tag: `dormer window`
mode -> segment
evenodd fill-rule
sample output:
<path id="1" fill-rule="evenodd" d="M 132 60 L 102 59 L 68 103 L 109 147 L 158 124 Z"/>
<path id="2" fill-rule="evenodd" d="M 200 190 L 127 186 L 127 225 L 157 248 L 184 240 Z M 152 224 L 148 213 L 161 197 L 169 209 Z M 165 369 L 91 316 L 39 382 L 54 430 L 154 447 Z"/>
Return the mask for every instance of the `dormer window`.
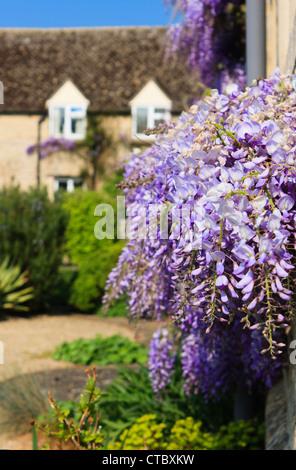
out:
<path id="1" fill-rule="evenodd" d="M 67 81 L 47 102 L 47 106 L 49 111 L 49 135 L 57 138 L 61 137 L 73 140 L 83 140 L 86 134 L 87 114 L 87 109 L 89 102 L 76 87 L 71 81 Z"/>
<path id="2" fill-rule="evenodd" d="M 148 136 L 144 134 L 147 129 L 153 128 L 164 122 L 169 122 L 171 118 L 171 101 L 152 79 L 130 102 L 132 117 L 132 137 L 136 139 L 138 138 L 150 140 L 154 140 L 154 136 Z"/>
<path id="3" fill-rule="evenodd" d="M 162 123 L 170 120 L 170 114 L 169 110 L 165 108 L 161 108 L 153 106 L 134 106 L 132 113 L 134 117 L 135 121 L 136 134 L 144 134 L 147 129 L 155 127 Z"/>
<path id="4" fill-rule="evenodd" d="M 50 134 L 54 137 L 64 137 L 70 139 L 82 139 L 85 137 L 86 127 L 86 108 L 81 106 L 71 106 L 73 105 L 57 106 L 53 105 L 53 106 L 49 108 L 50 130 Z"/>

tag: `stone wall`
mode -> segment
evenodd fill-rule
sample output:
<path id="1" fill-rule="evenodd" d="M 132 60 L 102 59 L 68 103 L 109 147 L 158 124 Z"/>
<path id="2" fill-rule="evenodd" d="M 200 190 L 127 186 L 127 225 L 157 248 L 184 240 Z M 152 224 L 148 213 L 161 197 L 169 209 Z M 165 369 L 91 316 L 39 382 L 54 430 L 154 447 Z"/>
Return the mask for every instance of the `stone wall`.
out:
<path id="1" fill-rule="evenodd" d="M 283 377 L 270 391 L 267 398 L 266 409 L 266 450 L 296 450 L 296 365 L 289 361 L 283 372 Z M 296 325 L 295 323 L 288 334 L 287 342 L 288 348 L 292 340 L 296 339 Z M 289 348 L 289 354 L 294 350 Z"/>
<path id="2" fill-rule="evenodd" d="M 296 49 L 296 4 L 295 0 L 266 0 L 266 48 L 267 62 L 266 67 L 268 76 L 274 72 L 277 67 L 279 67 L 282 73 L 292 73 L 295 65 Z"/>
<path id="3" fill-rule="evenodd" d="M 37 136 L 38 116 L 20 116 L 0 115 L 0 187 L 7 186 L 12 183 L 20 184 L 22 188 L 27 188 L 31 185 L 36 183 L 36 160 L 35 156 L 28 157 L 26 153 L 26 148 L 31 144 L 36 142 Z"/>
<path id="4" fill-rule="evenodd" d="M 29 146 L 36 143 L 38 130 L 38 121 L 40 116 L 32 115 L 0 115 L 0 187 L 13 185 L 18 185 L 25 190 L 32 186 L 36 186 L 37 182 L 37 154 L 27 155 L 26 150 Z M 40 169 L 41 185 L 46 185 L 50 197 L 53 197 L 55 177 L 67 176 L 70 177 L 79 177 L 85 169 L 90 169 L 84 159 L 72 153 L 59 153 L 41 161 Z M 104 156 L 104 167 L 112 169 L 115 163 L 120 157 L 129 152 L 128 146 L 131 138 L 131 116 L 127 115 L 125 116 L 105 116 L 102 122 L 113 142 L 113 146 Z M 45 140 L 48 136 L 48 120 L 42 123 L 41 132 L 41 140 Z"/>

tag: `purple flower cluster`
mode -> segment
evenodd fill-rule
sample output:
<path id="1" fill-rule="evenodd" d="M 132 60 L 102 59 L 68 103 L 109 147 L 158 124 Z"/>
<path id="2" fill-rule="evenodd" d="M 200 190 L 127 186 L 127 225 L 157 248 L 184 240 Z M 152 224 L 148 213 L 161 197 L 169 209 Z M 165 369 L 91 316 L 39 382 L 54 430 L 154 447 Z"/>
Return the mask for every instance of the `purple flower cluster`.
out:
<path id="1" fill-rule="evenodd" d="M 168 32 L 167 57 L 178 54 L 182 57 L 187 57 L 189 66 L 199 69 L 201 76 L 201 81 L 210 87 L 218 87 L 230 81 L 237 80 L 241 90 L 245 85 L 245 72 L 241 76 L 241 71 L 244 67 L 244 47 L 243 43 L 244 35 L 244 14 L 243 10 L 244 0 L 164 0 L 164 4 L 178 12 L 181 18 L 179 23 L 173 23 Z"/>
<path id="2" fill-rule="evenodd" d="M 71 140 L 63 138 L 59 138 L 49 137 L 44 141 L 39 144 L 30 145 L 27 149 L 27 155 L 31 155 L 40 150 L 40 157 L 43 159 L 53 154 L 57 153 L 61 151 L 71 151 L 75 150 L 75 143 Z"/>
<path id="3" fill-rule="evenodd" d="M 232 380 L 237 380 L 237 371 L 242 370 L 249 385 L 261 382 L 269 386 L 280 372 L 285 350 L 285 331 L 294 315 L 295 301 L 295 279 L 296 167 L 296 117 L 294 111 L 296 100 L 296 76 L 283 76 L 277 72 L 268 79 L 260 79 L 257 84 L 241 92 L 235 87 L 230 87 L 224 95 L 215 90 L 179 117 L 174 126 L 157 136 L 155 144 L 141 155 L 132 154 L 125 171 L 127 222 L 135 231 L 121 255 L 117 267 L 111 272 L 107 284 L 105 299 L 106 306 L 118 295 L 126 293 L 129 299 L 131 315 L 136 318 L 156 318 L 169 317 L 177 332 L 181 342 L 183 372 L 187 391 L 201 392 L 206 396 L 213 396 L 228 387 Z M 157 236 L 139 240 L 136 235 L 141 211 L 157 204 L 167 211 L 169 236 L 163 237 L 160 222 L 157 226 Z"/>
<path id="4" fill-rule="evenodd" d="M 282 360 L 272 361 L 268 355 L 263 355 L 259 352 L 265 347 L 266 341 L 259 331 L 245 331 L 238 317 L 230 325 L 216 325 L 211 334 L 205 334 L 204 327 L 202 323 L 198 329 L 193 329 L 189 335 L 185 335 L 181 347 L 181 359 L 185 385 L 186 395 L 201 393 L 206 400 L 215 400 L 228 391 L 233 384 L 237 383 L 243 378 L 246 386 L 250 391 L 258 384 L 263 384 L 268 387 L 272 386 L 274 379 L 280 375 L 282 366 Z"/>
<path id="5" fill-rule="evenodd" d="M 154 333 L 151 341 L 149 357 L 149 375 L 153 388 L 157 394 L 163 390 L 170 381 L 174 371 L 174 367 L 176 359 L 176 353 L 173 340 L 170 338 L 168 329 L 164 328 L 163 329 L 159 329 Z"/>

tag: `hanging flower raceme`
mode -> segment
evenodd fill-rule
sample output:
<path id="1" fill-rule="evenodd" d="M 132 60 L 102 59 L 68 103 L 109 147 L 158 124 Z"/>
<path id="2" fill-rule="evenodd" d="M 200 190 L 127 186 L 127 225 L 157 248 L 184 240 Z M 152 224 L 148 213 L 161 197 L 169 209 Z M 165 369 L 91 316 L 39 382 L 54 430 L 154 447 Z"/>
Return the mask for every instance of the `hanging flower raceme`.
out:
<path id="1" fill-rule="evenodd" d="M 151 341 L 149 357 L 149 374 L 153 388 L 157 393 L 161 392 L 166 386 L 173 374 L 176 357 L 176 353 L 174 349 L 174 343 L 170 337 L 168 329 L 164 328 L 163 329 L 159 329 L 154 333 Z"/>
<path id="2" fill-rule="evenodd" d="M 41 158 L 45 158 L 53 154 L 64 151 L 71 151 L 75 150 L 75 144 L 72 140 L 61 138 L 49 137 L 44 141 L 39 144 L 35 144 L 28 147 L 26 151 L 29 156 L 39 151 Z"/>
<path id="3" fill-rule="evenodd" d="M 208 87 L 217 86 L 221 91 L 230 82 L 235 81 L 243 89 L 246 83 L 246 76 L 244 68 L 244 54 L 245 0 L 164 0 L 165 5 L 173 7 L 173 11 L 179 15 L 179 21 L 169 26 L 166 57 L 179 55 L 183 60 L 186 56 L 189 67 L 199 70 L 202 82 Z"/>
<path id="4" fill-rule="evenodd" d="M 135 230 L 107 284 L 105 300 L 107 304 L 119 294 L 126 293 L 130 300 L 131 312 L 135 317 L 156 318 L 166 315 L 171 319 L 181 338 L 182 364 L 187 390 L 201 391 L 209 397 L 226 388 L 240 368 L 244 369 L 246 380 L 250 385 L 259 381 L 269 385 L 279 372 L 285 337 L 285 329 L 293 317 L 295 298 L 294 269 L 295 265 L 296 177 L 296 110 L 295 76 L 282 76 L 278 72 L 266 80 L 260 79 L 257 84 L 243 92 L 232 86 L 224 95 L 214 90 L 179 118 L 173 126 L 157 136 L 155 144 L 141 155 L 132 155 L 125 172 L 125 191 L 128 208 L 128 222 Z M 157 207 L 159 218 L 145 217 L 143 225 L 148 235 L 140 240 L 136 233 L 139 226 L 139 214 L 155 214 Z M 161 223 L 165 214 L 167 225 Z"/>

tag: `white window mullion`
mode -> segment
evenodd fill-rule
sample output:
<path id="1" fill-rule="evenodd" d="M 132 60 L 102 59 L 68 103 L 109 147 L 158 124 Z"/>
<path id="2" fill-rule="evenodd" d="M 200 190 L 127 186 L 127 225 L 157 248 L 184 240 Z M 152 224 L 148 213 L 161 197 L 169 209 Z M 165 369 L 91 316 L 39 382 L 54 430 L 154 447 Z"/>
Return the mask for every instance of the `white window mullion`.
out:
<path id="1" fill-rule="evenodd" d="M 68 179 L 67 184 L 67 191 L 69 192 L 73 192 L 75 188 L 74 187 L 74 180 L 72 179 Z"/>
<path id="2" fill-rule="evenodd" d="M 54 135 L 54 117 L 53 119 L 54 111 L 53 113 L 54 109 L 52 106 L 49 108 L 48 115 L 48 119 L 49 119 L 48 123 L 49 135 Z"/>
<path id="3" fill-rule="evenodd" d="M 154 117 L 153 115 L 154 111 L 154 107 L 153 106 L 149 106 L 148 109 L 148 128 L 153 128 L 154 126 Z"/>
<path id="4" fill-rule="evenodd" d="M 54 192 L 63 191 L 69 192 L 69 193 L 73 192 L 76 188 L 81 187 L 85 189 L 87 187 L 84 181 L 81 177 L 68 177 L 64 176 L 66 177 L 55 177 L 53 184 L 53 186 Z"/>
<path id="5" fill-rule="evenodd" d="M 69 138 L 71 134 L 71 130 L 70 125 L 71 125 L 70 116 L 70 108 L 68 104 L 65 108 L 65 129 L 64 136 L 67 138 Z"/>

